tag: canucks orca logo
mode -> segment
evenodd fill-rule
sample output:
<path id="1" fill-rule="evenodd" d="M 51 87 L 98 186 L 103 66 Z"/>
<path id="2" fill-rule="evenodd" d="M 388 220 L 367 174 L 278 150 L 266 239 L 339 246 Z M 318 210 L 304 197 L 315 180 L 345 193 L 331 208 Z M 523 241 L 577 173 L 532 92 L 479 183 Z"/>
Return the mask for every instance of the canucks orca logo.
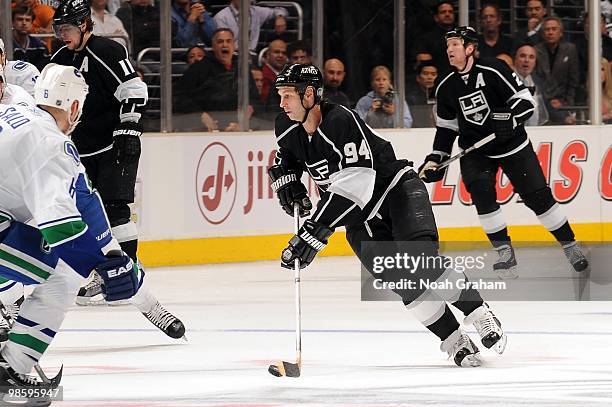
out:
<path id="1" fill-rule="evenodd" d="M 459 102 L 464 116 L 467 121 L 477 125 L 483 125 L 490 113 L 490 109 L 486 99 L 482 91 L 479 90 L 471 94 L 459 98 Z"/>
<path id="2" fill-rule="evenodd" d="M 80 165 L 80 157 L 77 149 L 74 145 L 74 144 L 67 140 L 64 144 L 64 152 L 68 155 L 72 157 L 78 167 L 79 163 Z"/>

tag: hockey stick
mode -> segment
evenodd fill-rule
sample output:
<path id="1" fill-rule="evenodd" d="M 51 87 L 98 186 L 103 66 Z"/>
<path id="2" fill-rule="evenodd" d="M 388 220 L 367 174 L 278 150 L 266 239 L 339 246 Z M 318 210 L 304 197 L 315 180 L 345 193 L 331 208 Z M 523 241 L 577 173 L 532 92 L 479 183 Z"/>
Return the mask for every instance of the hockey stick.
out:
<path id="1" fill-rule="evenodd" d="M 495 139 L 495 134 L 492 134 L 480 140 L 473 145 L 453 156 L 436 166 L 435 170 L 439 170 L 445 168 L 455 161 L 461 158 L 472 151 L 481 147 L 486 144 Z"/>
<path id="2" fill-rule="evenodd" d="M 52 390 L 58 387 L 60 383 L 62 377 L 63 371 L 63 364 L 60 369 L 60 370 L 56 376 L 50 379 L 44 372 L 38 363 L 35 363 L 34 368 L 37 373 L 41 379 L 44 384 L 48 385 Z M 5 320 L 11 329 L 15 322 L 15 321 L 6 308 L 0 300 L 0 314 Z"/>
<path id="3" fill-rule="evenodd" d="M 299 377 L 301 373 L 301 299 L 300 276 L 300 264 L 299 259 L 295 259 L 294 270 L 295 300 L 296 322 L 296 362 L 294 363 L 284 361 L 280 361 L 276 364 L 269 365 L 268 372 L 273 375 L 279 377 L 285 376 L 290 377 Z M 299 204 L 295 203 L 294 206 L 294 230 L 296 236 L 299 231 Z"/>

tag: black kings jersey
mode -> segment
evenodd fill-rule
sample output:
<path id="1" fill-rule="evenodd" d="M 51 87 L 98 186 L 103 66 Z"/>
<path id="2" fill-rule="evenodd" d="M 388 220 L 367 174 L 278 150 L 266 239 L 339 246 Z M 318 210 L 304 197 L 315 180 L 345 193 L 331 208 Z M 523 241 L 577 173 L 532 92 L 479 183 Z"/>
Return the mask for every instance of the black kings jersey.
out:
<path id="1" fill-rule="evenodd" d="M 318 186 L 321 193 L 321 198 L 311 219 L 332 228 L 359 223 L 375 216 L 380 203 L 394 182 L 398 182 L 402 174 L 410 170 L 407 160 L 398 160 L 390 143 L 379 136 L 353 111 L 341 105 L 324 102 L 321 104 L 322 122 L 312 135 L 307 134 L 301 123 L 290 120 L 284 112 L 277 116 L 275 124 L 276 139 L 279 148 L 277 154 L 277 164 L 297 171 L 301 175 L 305 170 Z"/>
<path id="2" fill-rule="evenodd" d="M 83 112 L 79 123 L 72 134 L 72 138 L 82 157 L 110 148 L 112 144 L 112 133 L 114 129 L 120 122 L 120 115 L 121 105 L 129 99 L 142 99 L 147 100 L 147 87 L 139 78 L 129 60 L 126 48 L 122 45 L 110 39 L 91 35 L 84 49 L 78 52 L 72 51 L 65 46 L 58 50 L 52 57 L 51 62 L 75 67 L 81 71 L 89 88 L 89 92 L 84 103 Z"/>
<path id="3" fill-rule="evenodd" d="M 450 154 L 454 140 L 459 135 L 458 145 L 463 149 L 471 146 L 476 142 L 493 133 L 491 112 L 511 110 L 513 115 L 514 137 L 504 143 L 494 140 L 482 147 L 480 151 L 492 157 L 508 155 L 527 145 L 528 141 L 523 123 L 530 117 L 534 110 L 535 103 L 531 94 L 518 77 L 504 62 L 496 59 L 485 58 L 475 61 L 469 73 L 461 74 L 455 71 L 437 79 L 436 90 L 436 124 L 437 130 L 433 150 Z"/>

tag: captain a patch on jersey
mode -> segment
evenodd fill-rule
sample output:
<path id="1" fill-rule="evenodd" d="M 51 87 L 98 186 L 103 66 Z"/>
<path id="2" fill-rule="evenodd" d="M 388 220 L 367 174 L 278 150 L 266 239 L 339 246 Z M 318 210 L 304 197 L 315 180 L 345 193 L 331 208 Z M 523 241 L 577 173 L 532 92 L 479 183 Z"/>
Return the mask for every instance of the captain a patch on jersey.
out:
<path id="1" fill-rule="evenodd" d="M 463 114 L 466 120 L 477 125 L 483 125 L 490 114 L 490 109 L 485 96 L 481 89 L 468 95 L 463 96 L 459 98 L 459 103 Z"/>

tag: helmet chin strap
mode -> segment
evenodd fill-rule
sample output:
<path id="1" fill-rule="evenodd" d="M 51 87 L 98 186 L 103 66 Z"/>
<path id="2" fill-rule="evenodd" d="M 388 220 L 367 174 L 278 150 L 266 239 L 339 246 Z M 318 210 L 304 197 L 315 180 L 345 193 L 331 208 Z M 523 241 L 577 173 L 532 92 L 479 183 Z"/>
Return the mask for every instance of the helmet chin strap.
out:
<path id="1" fill-rule="evenodd" d="M 469 53 L 471 54 L 467 55 L 466 61 L 463 68 L 457 71 L 460 73 L 463 73 L 466 69 L 469 63 L 471 57 L 473 57 L 473 53 Z"/>

